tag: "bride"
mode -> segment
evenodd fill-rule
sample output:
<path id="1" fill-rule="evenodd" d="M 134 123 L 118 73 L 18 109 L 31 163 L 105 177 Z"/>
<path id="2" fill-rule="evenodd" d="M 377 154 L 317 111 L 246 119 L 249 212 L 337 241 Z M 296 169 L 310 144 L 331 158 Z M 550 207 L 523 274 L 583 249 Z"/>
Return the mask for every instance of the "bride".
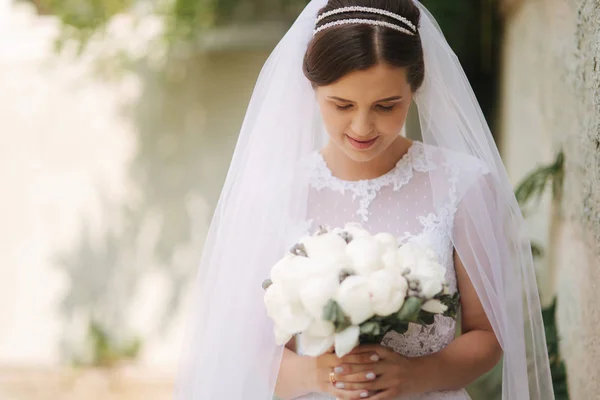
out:
<path id="1" fill-rule="evenodd" d="M 432 15 L 415 0 L 313 0 L 274 50 L 259 76 L 205 247 L 197 284 L 197 299 L 176 394 L 178 400 L 266 400 L 276 396 L 283 399 L 468 399 L 465 387 L 503 360 L 503 399 L 553 399 L 541 312 L 529 243 L 524 232 L 523 221 L 492 136 L 458 60 L 446 42 Z M 341 359 L 331 352 L 316 358 L 305 356 L 293 340 L 282 348 L 275 345 L 272 325 L 265 313 L 261 284 L 278 258 L 300 237 L 321 225 L 340 226 L 356 221 L 372 232 L 393 232 L 401 243 L 417 242 L 431 247 L 445 266 L 450 290 L 461 294 L 460 335 L 456 336 L 457 322 L 439 314 L 430 326 L 411 325 L 406 333 L 389 332 L 379 345 L 362 346 Z M 411 141 L 402 134 L 410 107 L 417 107 L 422 141 Z"/>

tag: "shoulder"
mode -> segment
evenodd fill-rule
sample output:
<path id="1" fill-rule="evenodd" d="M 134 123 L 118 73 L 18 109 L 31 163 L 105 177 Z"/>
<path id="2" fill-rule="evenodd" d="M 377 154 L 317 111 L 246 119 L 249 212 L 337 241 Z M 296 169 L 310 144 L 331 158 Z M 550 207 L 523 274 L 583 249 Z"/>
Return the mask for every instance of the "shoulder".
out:
<path id="1" fill-rule="evenodd" d="M 471 154 L 433 145 L 425 144 L 424 146 L 425 152 L 428 162 L 435 164 L 436 168 L 431 171 L 433 183 L 445 184 L 454 189 L 456 196 L 460 199 L 471 189 L 475 186 L 482 184 L 487 184 L 490 176 L 490 168 L 483 160 Z"/>

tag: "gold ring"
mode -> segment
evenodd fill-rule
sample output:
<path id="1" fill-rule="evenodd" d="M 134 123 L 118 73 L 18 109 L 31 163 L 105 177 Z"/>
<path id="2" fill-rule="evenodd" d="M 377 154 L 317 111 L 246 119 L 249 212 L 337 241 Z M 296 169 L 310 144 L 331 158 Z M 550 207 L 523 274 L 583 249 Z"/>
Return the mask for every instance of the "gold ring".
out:
<path id="1" fill-rule="evenodd" d="M 330 372 L 329 377 L 329 379 L 332 385 L 335 385 L 337 381 L 336 381 L 335 377 L 335 373 L 334 372 Z"/>

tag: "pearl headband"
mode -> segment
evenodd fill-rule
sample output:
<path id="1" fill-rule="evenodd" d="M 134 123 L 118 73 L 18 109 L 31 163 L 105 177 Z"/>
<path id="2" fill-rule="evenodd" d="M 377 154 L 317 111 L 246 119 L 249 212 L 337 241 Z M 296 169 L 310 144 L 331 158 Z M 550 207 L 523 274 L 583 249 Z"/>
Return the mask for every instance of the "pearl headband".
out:
<path id="1" fill-rule="evenodd" d="M 371 7 L 353 6 L 348 7 L 343 7 L 326 12 L 318 16 L 316 23 L 317 24 L 324 19 L 334 15 L 353 12 L 359 12 L 376 14 L 389 17 L 401 22 L 410 28 L 410 30 L 399 25 L 377 20 L 353 18 L 334 21 L 323 25 L 315 29 L 313 34 L 317 34 L 321 31 L 334 26 L 349 24 L 366 24 L 387 27 L 411 35 L 415 35 L 417 32 L 415 25 L 406 18 L 386 10 Z"/>

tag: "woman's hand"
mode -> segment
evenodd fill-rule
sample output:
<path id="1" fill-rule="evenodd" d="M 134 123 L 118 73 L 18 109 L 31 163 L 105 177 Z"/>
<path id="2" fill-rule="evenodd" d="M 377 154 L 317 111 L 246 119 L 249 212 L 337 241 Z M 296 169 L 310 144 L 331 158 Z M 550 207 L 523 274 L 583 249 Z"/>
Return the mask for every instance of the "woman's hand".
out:
<path id="1" fill-rule="evenodd" d="M 349 354 L 337 360 L 338 364 L 334 368 L 338 368 L 335 373 L 336 387 L 345 391 L 367 393 L 366 398 L 374 400 L 384 400 L 393 399 L 401 395 L 420 393 L 419 383 L 423 378 L 414 366 L 414 361 L 380 345 L 365 345 L 356 348 Z"/>
<path id="2" fill-rule="evenodd" d="M 330 394 L 341 400 L 356 400 L 368 398 L 370 394 L 368 390 L 362 389 L 345 388 L 339 383 L 343 383 L 340 379 L 346 370 L 344 360 L 337 357 L 332 348 L 326 353 L 318 357 L 313 358 L 314 362 L 312 370 L 312 378 L 311 378 L 313 389 L 312 391 Z M 374 359 L 369 358 L 375 353 L 371 352 L 370 354 L 365 353 L 361 359 L 365 362 L 359 365 L 370 366 L 374 366 L 380 358 Z M 333 371 L 334 381 L 337 381 L 335 386 L 330 379 L 330 375 Z M 365 377 L 364 382 L 371 382 Z"/>

